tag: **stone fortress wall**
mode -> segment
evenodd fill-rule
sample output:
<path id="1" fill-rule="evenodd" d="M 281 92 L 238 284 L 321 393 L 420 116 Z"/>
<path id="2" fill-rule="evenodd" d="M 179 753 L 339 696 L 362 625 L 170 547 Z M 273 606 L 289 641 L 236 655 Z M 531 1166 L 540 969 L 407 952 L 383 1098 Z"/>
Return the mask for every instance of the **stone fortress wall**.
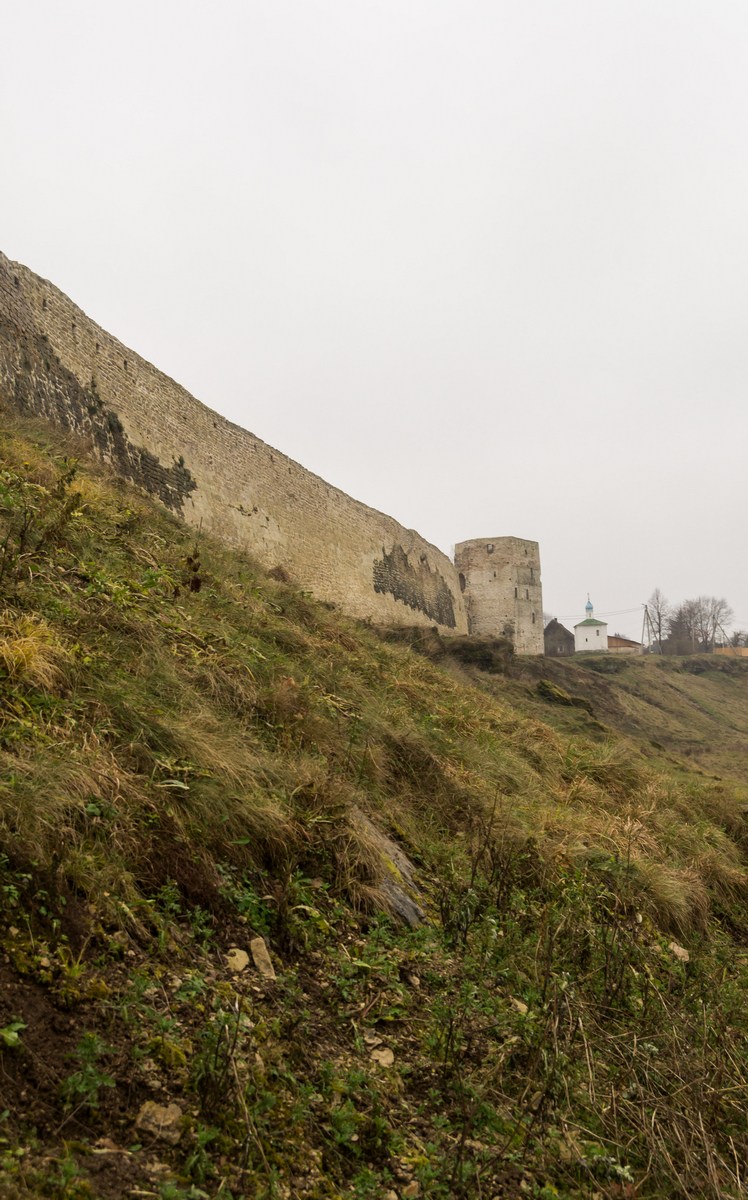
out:
<path id="1" fill-rule="evenodd" d="M 247 550 L 267 569 L 281 568 L 294 583 L 358 618 L 379 624 L 436 626 L 445 634 L 467 634 L 470 611 L 476 632 L 489 632 L 497 588 L 486 590 L 477 572 L 475 596 L 461 587 L 460 570 L 441 551 L 393 519 L 353 499 L 195 399 L 187 391 L 96 325 L 56 287 L 0 254 L 0 400 L 19 411 L 43 418 L 90 441 L 99 455 L 120 474 L 162 501 L 171 511 L 234 546 Z M 535 643 L 524 635 L 525 609 L 513 609 L 515 643 L 519 652 L 542 653 L 542 605 L 537 604 L 541 649 L 520 650 Z M 533 547 L 539 592 L 537 545 L 509 538 L 494 543 Z M 500 635 L 503 627 L 494 625 L 490 633 Z"/>

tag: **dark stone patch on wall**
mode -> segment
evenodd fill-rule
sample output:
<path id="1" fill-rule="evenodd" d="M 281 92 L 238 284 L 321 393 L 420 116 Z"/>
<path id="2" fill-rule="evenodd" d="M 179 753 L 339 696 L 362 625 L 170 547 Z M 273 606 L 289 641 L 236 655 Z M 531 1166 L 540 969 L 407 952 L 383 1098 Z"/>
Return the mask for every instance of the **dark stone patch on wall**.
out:
<path id="1" fill-rule="evenodd" d="M 388 554 L 383 547 L 381 559 L 374 560 L 373 569 L 373 584 L 375 592 L 390 594 L 413 609 L 424 613 L 432 620 L 448 628 L 456 628 L 453 597 L 449 587 L 444 579 L 438 572 L 432 571 L 423 554 L 417 569 L 411 564 L 402 546 L 396 543 Z"/>
<path id="2" fill-rule="evenodd" d="M 198 486 L 181 458 L 167 467 L 150 451 L 130 441 L 116 413 L 106 406 L 97 392 L 95 381 L 88 387 L 83 387 L 74 374 L 62 365 L 43 335 L 20 335 L 14 327 L 0 319 L 0 395 L 21 413 L 43 418 L 91 442 L 99 455 L 111 464 L 119 474 L 157 498 L 175 514 L 181 515 L 185 498 Z"/>

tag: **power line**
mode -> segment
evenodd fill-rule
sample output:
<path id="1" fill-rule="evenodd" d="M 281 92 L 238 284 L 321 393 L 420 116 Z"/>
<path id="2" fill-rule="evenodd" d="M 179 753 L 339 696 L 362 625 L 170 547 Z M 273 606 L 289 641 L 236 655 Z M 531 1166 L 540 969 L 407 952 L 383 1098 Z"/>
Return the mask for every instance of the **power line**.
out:
<path id="1" fill-rule="evenodd" d="M 623 610 L 610 610 L 603 612 L 601 612 L 597 615 L 604 616 L 613 616 L 628 615 L 634 613 L 641 613 L 643 605 L 640 604 L 634 608 L 631 608 Z M 573 614 L 568 614 L 556 617 L 557 620 L 571 620 L 578 616 L 578 612 Z"/>

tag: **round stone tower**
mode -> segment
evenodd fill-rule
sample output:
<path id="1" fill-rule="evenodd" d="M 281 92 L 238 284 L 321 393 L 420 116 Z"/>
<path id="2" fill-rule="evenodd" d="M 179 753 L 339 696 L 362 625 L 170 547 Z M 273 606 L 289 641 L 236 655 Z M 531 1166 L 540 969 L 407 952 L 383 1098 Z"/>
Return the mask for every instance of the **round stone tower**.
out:
<path id="1" fill-rule="evenodd" d="M 455 564 L 466 603 L 469 634 L 510 637 L 518 654 L 539 655 L 544 654 L 542 594 L 538 543 L 514 537 L 475 539 L 457 544 L 455 548 Z"/>

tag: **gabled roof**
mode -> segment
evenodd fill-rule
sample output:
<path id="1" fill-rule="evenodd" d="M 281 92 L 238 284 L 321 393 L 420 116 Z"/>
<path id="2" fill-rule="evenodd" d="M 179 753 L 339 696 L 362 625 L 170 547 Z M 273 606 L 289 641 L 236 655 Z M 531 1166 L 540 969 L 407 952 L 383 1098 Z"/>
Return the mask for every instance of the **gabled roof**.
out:
<path id="1" fill-rule="evenodd" d="M 607 625 L 607 622 L 603 622 L 593 618 L 588 618 L 574 625 L 574 629 L 587 626 L 602 626 Z"/>
<path id="2" fill-rule="evenodd" d="M 572 638 L 574 634 L 560 623 L 557 618 L 552 618 L 550 622 L 545 626 L 544 633 L 546 634 L 550 633 L 554 635 L 558 633 L 562 633 Z"/>

